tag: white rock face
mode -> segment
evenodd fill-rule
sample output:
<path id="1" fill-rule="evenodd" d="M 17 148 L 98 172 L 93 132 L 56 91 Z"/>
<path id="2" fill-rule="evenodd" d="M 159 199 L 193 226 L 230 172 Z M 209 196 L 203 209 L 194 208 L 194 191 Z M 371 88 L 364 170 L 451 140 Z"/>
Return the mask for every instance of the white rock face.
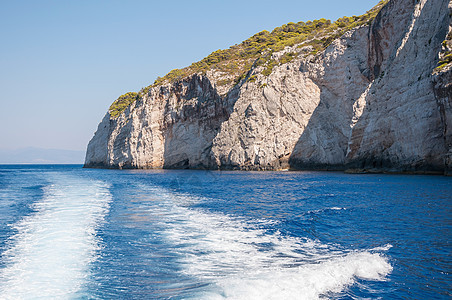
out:
<path id="1" fill-rule="evenodd" d="M 116 119 L 110 119 L 109 113 L 104 117 L 88 146 L 85 167 L 130 168 L 177 168 L 244 169 L 268 170 L 289 168 L 298 169 L 369 169 L 377 171 L 448 172 L 452 169 L 452 137 L 451 70 L 432 75 L 432 71 L 436 67 L 441 44 L 448 32 L 451 21 L 448 6 L 451 2 L 447 0 L 391 0 L 381 11 L 371 25 L 352 30 L 333 42 L 322 54 L 295 59 L 288 63 L 275 67 L 269 76 L 262 75 L 263 67 L 257 67 L 251 70 L 247 78 L 228 91 L 215 88 L 220 76 L 209 71 L 205 76 L 196 74 L 173 84 L 153 87 L 143 99 L 135 102 Z M 295 47 L 283 51 L 303 51 Z"/>
<path id="2" fill-rule="evenodd" d="M 371 28 L 371 53 L 383 53 L 381 64 L 374 66 L 374 70 L 379 69 L 380 75 L 376 74 L 366 98 L 364 111 L 351 132 L 347 161 L 351 166 L 369 168 L 385 168 L 396 171 L 442 171 L 444 167 L 444 156 L 447 151 L 443 131 L 444 123 L 441 118 L 437 99 L 432 91 L 432 70 L 436 67 L 439 45 L 446 36 L 449 20 L 447 6 L 450 1 L 439 1 L 423 0 L 414 5 L 409 1 L 392 1 L 381 11 L 380 20 L 384 20 L 382 26 L 378 26 L 378 19 Z"/>

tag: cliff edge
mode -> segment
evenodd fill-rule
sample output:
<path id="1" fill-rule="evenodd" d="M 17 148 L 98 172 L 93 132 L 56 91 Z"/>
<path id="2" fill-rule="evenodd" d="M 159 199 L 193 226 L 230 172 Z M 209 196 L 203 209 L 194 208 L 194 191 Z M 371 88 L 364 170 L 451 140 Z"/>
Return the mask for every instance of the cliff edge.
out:
<path id="1" fill-rule="evenodd" d="M 338 19 L 335 23 L 323 19 L 312 22 L 289 23 L 270 32 L 264 31 L 237 46 L 214 52 L 203 60 L 181 70 L 174 70 L 140 92 L 124 94 L 114 102 L 100 124 L 87 149 L 85 167 L 120 168 L 180 168 L 261 170 L 296 169 L 342 170 L 429 173 L 452 173 L 452 57 L 451 30 L 452 0 L 392 0 L 381 2 L 363 16 Z"/>

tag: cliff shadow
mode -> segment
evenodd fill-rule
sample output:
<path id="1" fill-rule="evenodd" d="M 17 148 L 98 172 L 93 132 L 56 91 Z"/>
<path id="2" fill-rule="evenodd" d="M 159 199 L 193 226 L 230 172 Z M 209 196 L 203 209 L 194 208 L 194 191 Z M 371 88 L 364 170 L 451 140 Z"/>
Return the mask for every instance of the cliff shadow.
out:
<path id="1" fill-rule="evenodd" d="M 221 128 L 222 123 L 229 119 L 232 109 L 240 94 L 240 85 L 235 85 L 224 97 L 220 96 L 207 77 L 196 75 L 190 77 L 176 83 L 172 87 L 170 93 L 174 96 L 172 101 L 167 100 L 164 112 L 164 163 L 163 168 L 170 169 L 219 169 L 217 165 L 212 152 L 212 148 L 213 140 L 217 135 Z"/>
<path id="2" fill-rule="evenodd" d="M 396 56 L 396 52 L 405 36 L 409 31 L 414 12 L 415 2 L 410 2 L 409 6 L 392 1 L 383 7 L 369 27 L 363 27 L 354 31 L 352 35 L 341 37 L 340 42 L 347 49 L 333 62 L 326 63 L 328 52 L 334 51 L 334 46 L 329 46 L 322 55 L 324 71 L 324 77 L 312 79 L 321 89 L 320 101 L 294 148 L 289 160 L 290 167 L 296 169 L 312 169 L 343 170 L 350 166 L 349 157 L 354 155 L 361 143 L 367 125 L 366 121 L 370 108 L 369 94 L 375 91 L 375 82 L 380 81 Z M 384 160 L 378 161 L 373 156 L 370 162 L 364 162 L 378 167 L 387 164 Z M 357 166 L 363 164 L 359 159 L 352 164 Z"/>
<path id="3" fill-rule="evenodd" d="M 338 41 L 339 45 L 346 48 L 340 56 L 335 55 L 336 48 L 333 44 L 327 48 L 321 57 L 316 57 L 317 63 L 322 63 L 324 72 L 322 77 L 310 77 L 320 90 L 319 102 L 292 151 L 289 158 L 289 165 L 290 169 L 307 170 L 344 170 L 350 132 L 350 126 L 354 113 L 355 102 L 363 95 L 371 82 L 370 77 L 374 70 L 373 66 L 369 66 L 368 51 L 362 49 L 368 49 L 368 28 L 362 28 L 357 30 L 348 38 Z M 303 72 L 304 67 L 302 63 L 299 70 Z"/>
<path id="4" fill-rule="evenodd" d="M 353 101 L 350 99 L 345 99 L 334 94 L 327 87 L 322 87 L 319 104 L 312 114 L 306 127 L 294 147 L 289 159 L 289 165 L 290 169 L 301 170 L 344 170 L 345 161 L 348 145 L 350 130 L 350 121 L 352 117 L 353 109 Z"/>
<path id="5" fill-rule="evenodd" d="M 378 35 L 387 39 L 378 39 L 379 43 L 374 43 L 375 47 L 382 48 L 381 53 L 388 53 L 382 63 L 381 72 L 376 75 L 366 101 L 366 107 L 354 126 L 350 136 L 349 151 L 346 160 L 346 168 L 396 172 L 423 173 L 441 173 L 446 166 L 443 157 L 447 147 L 442 139 L 445 131 L 441 116 L 441 106 L 435 100 L 431 74 L 437 63 L 436 55 L 441 49 L 441 44 L 448 31 L 447 1 L 436 0 L 425 3 L 419 14 L 416 10 L 414 2 L 411 7 L 404 7 L 405 13 L 396 15 L 399 17 L 395 33 L 389 30 L 390 26 L 372 26 L 371 37 Z M 397 3 L 392 3 L 397 13 Z M 389 11 L 394 22 L 393 12 Z M 442 17 L 436 21 L 439 13 Z M 410 65 L 416 60 L 415 66 Z"/>

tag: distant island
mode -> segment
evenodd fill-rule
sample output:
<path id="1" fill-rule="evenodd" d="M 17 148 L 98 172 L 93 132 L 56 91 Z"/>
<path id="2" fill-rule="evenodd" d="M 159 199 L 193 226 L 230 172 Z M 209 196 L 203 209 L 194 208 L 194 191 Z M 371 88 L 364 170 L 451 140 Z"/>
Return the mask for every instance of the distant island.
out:
<path id="1" fill-rule="evenodd" d="M 32 147 L 26 147 L 28 148 L 10 149 L 0 149 L 0 164 L 83 164 L 84 151 L 69 150 L 55 149 L 48 149 Z"/>
<path id="2" fill-rule="evenodd" d="M 86 152 L 85 167 L 111 168 L 172 168 L 262 170 L 347 170 L 351 172 L 392 172 L 452 174 L 452 6 L 448 0 L 415 1 L 409 0 L 384 0 L 361 16 L 343 17 L 333 22 L 325 19 L 287 24 L 270 31 L 263 31 L 228 49 L 215 51 L 205 58 L 185 68 L 172 71 L 138 92 L 126 93 L 113 102 L 89 144 Z"/>

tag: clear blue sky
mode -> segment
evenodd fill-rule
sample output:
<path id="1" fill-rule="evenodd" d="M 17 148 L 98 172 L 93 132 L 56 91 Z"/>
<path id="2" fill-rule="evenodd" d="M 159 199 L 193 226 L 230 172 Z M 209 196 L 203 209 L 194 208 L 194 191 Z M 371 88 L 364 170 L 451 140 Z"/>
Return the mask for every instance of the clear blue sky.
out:
<path id="1" fill-rule="evenodd" d="M 217 49 L 224 49 L 238 43 L 262 30 L 269 30 L 286 23 L 325 18 L 334 20 L 343 16 L 360 15 L 378 3 L 378 0 L 311 0 L 269 1 L 265 0 L 191 1 L 99 1 L 95 0 L 13 1 L 0 0 L 0 90 L 0 149 L 31 147 L 84 150 L 109 106 L 118 96 L 129 91 L 137 91 L 174 68 L 181 68 L 201 59 Z"/>

